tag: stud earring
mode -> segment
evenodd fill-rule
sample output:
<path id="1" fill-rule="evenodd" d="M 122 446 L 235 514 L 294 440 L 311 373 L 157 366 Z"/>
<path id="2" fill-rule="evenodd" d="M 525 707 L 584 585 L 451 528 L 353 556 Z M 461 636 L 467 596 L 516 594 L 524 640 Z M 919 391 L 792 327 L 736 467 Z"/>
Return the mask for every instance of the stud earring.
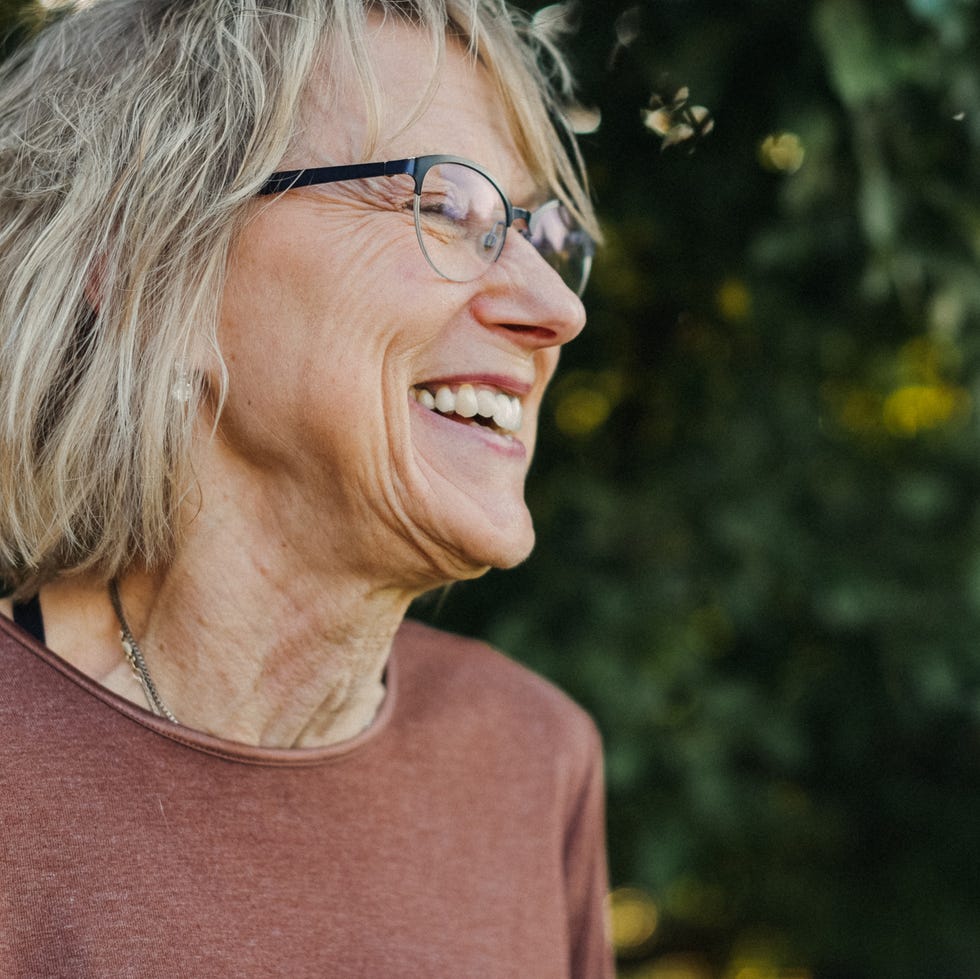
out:
<path id="1" fill-rule="evenodd" d="M 174 400 L 182 404 L 186 404 L 190 401 L 191 397 L 194 392 L 194 388 L 190 372 L 182 365 L 178 365 L 176 373 L 176 377 L 171 391 L 171 395 Z"/>

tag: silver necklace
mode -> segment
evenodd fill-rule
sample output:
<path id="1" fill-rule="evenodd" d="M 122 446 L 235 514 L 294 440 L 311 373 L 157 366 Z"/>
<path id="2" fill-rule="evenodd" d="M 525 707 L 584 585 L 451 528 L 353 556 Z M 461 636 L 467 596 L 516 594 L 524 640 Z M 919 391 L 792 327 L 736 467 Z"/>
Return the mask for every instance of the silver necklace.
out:
<path id="1" fill-rule="evenodd" d="M 109 595 L 120 626 L 120 640 L 122 648 L 137 680 L 140 684 L 152 712 L 169 720 L 175 724 L 179 722 L 162 700 L 150 675 L 142 653 L 126 621 L 119 594 L 117 581 L 114 579 L 109 582 Z"/>

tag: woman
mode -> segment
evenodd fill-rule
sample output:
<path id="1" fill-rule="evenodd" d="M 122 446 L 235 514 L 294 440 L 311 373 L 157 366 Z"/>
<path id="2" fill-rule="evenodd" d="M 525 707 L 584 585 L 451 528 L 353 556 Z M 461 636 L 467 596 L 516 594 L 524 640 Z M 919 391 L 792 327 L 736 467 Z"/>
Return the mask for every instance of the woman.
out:
<path id="1" fill-rule="evenodd" d="M 1 633 L 0 974 L 7 976 L 603 976 L 611 973 L 602 924 L 604 873 L 600 760 L 593 724 L 559 692 L 485 646 L 402 621 L 411 600 L 427 590 L 522 561 L 534 540 L 523 491 L 542 396 L 564 344 L 580 332 L 594 221 L 546 84 L 562 65 L 494 0 L 96 0 L 47 28 L 0 79 L 0 493 L 0 572 L 9 592 Z"/>

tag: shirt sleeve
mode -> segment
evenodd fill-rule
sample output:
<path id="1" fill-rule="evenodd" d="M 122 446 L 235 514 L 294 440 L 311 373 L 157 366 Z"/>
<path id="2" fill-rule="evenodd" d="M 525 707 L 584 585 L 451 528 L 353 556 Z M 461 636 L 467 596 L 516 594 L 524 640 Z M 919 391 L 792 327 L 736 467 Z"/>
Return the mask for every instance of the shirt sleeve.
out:
<path id="1" fill-rule="evenodd" d="M 608 873 L 605 840 L 605 822 L 604 783 L 601 742 L 594 725 L 590 724 L 586 765 L 580 790 L 571 813 L 566 834 L 564 855 L 567 905 L 569 918 L 571 976 L 575 979 L 614 979 L 614 965 L 607 921 L 606 902 L 608 890 Z"/>

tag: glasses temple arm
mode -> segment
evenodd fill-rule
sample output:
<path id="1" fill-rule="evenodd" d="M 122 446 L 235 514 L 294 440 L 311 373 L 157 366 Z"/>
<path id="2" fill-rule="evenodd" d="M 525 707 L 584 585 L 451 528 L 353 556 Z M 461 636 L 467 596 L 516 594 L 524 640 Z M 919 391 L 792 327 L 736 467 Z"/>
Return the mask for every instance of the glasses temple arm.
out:
<path id="1" fill-rule="evenodd" d="M 381 176 L 388 176 L 400 174 L 414 175 L 416 158 L 409 158 L 377 163 L 372 163 L 302 169 L 276 172 L 269 177 L 258 192 L 259 196 L 281 193 L 293 189 L 315 185 Z"/>

